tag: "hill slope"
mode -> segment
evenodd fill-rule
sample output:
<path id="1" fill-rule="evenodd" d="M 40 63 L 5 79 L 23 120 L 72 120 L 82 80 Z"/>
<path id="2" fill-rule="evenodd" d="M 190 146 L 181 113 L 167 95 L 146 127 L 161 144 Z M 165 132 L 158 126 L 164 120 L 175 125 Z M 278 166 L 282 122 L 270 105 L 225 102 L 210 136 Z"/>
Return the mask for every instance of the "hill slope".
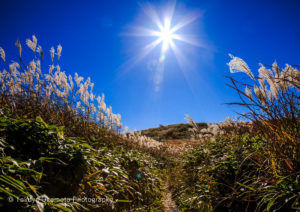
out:
<path id="1" fill-rule="evenodd" d="M 141 131 L 142 135 L 144 135 L 148 137 L 150 137 L 158 141 L 172 140 L 183 139 L 190 139 L 192 134 L 190 130 L 188 130 L 192 128 L 192 126 L 188 124 L 179 123 L 181 124 L 174 124 L 165 126 L 161 125 L 160 126 L 156 128 L 152 128 L 146 129 Z M 205 128 L 207 128 L 208 124 L 206 123 L 197 123 L 200 129 Z"/>

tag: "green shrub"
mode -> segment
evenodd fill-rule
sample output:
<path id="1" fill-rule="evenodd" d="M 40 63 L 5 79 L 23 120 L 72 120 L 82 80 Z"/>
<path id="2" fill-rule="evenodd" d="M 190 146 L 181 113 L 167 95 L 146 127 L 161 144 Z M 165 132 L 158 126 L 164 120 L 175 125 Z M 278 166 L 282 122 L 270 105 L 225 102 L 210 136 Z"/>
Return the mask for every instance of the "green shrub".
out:
<path id="1" fill-rule="evenodd" d="M 3 108 L 0 118 L 0 151 L 1 155 L 0 198 L 0 205 L 7 210 L 36 210 L 43 211 L 62 210 L 66 211 L 97 210 L 115 211 L 140 209 L 146 211 L 152 208 L 161 208 L 161 190 L 160 173 L 158 169 L 160 165 L 155 159 L 148 155 L 111 142 L 98 142 L 90 143 L 78 138 L 64 137 L 63 128 L 46 124 L 39 116 L 35 119 L 23 118 L 18 118 Z M 101 137 L 111 139 L 112 135 L 109 131 L 102 131 Z M 14 202 L 10 203 L 7 198 L 13 198 Z M 96 150 L 93 146 L 98 146 Z"/>
<path id="2" fill-rule="evenodd" d="M 257 137 L 250 138 L 249 136 L 245 135 L 246 136 L 227 139 L 220 138 L 217 142 L 209 141 L 202 146 L 198 147 L 186 155 L 183 163 L 178 171 L 173 171 L 174 175 L 172 177 L 174 180 L 171 187 L 178 204 L 184 209 L 190 210 L 211 211 L 244 211 L 246 207 L 248 211 L 257 211 L 281 209 L 280 211 L 295 211 L 298 206 L 298 197 L 299 193 L 298 180 L 299 173 L 278 179 L 274 178 L 273 172 L 270 168 L 268 164 L 263 164 L 264 157 L 263 150 L 266 144 L 261 138 Z"/>

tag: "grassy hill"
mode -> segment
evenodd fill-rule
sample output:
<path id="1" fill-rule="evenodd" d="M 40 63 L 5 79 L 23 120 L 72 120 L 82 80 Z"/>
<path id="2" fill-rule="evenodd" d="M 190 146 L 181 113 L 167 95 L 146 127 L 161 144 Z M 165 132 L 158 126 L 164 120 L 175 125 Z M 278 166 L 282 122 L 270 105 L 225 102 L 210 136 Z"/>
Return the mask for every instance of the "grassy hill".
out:
<path id="1" fill-rule="evenodd" d="M 142 135 L 144 135 L 148 137 L 150 137 L 158 141 L 170 140 L 185 139 L 190 139 L 192 135 L 192 132 L 189 130 L 193 127 L 189 124 L 185 124 L 181 123 L 179 124 L 174 124 L 165 126 L 161 125 L 160 126 L 156 128 L 152 128 L 146 129 L 141 131 Z M 205 128 L 207 128 L 208 124 L 206 123 L 197 123 L 200 129 Z"/>

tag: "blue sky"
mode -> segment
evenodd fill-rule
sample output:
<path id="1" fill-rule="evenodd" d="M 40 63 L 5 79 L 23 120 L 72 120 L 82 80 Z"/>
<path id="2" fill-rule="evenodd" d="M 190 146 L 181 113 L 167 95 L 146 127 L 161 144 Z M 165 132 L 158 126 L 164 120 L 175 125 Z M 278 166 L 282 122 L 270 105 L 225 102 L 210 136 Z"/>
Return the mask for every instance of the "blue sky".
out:
<path id="1" fill-rule="evenodd" d="M 197 46 L 178 41 L 173 41 L 186 60 L 179 62 L 170 48 L 166 53 L 163 67 L 159 67 L 160 45 L 141 60 L 133 65 L 133 61 L 143 53 L 143 47 L 153 41 L 153 37 L 137 37 L 129 36 L 137 26 L 156 30 L 157 27 L 143 11 L 150 1 L 75 1 L 57 0 L 33 1 L 0 0 L 0 46 L 6 50 L 7 58 L 13 58 L 17 51 L 14 47 L 15 40 L 19 38 L 23 45 L 24 54 L 31 54 L 25 46 L 25 40 L 34 34 L 38 38 L 38 42 L 43 48 L 46 54 L 52 45 L 62 44 L 63 48 L 61 62 L 62 69 L 71 74 L 77 72 L 86 78 L 90 76 L 95 85 L 95 93 L 104 93 L 106 97 L 106 103 L 112 106 L 113 112 L 122 114 L 122 123 L 132 129 L 141 129 L 163 125 L 185 122 L 185 114 L 189 114 L 195 121 L 212 122 L 218 122 L 224 120 L 227 116 L 235 117 L 234 111 L 241 111 L 240 108 L 227 106 L 222 103 L 237 101 L 236 93 L 224 84 L 228 81 L 223 77 L 230 74 L 227 64 L 230 60 L 228 53 L 243 58 L 255 74 L 259 66 L 257 63 L 272 64 L 275 59 L 282 68 L 286 64 L 300 64 L 300 1 L 295 0 L 271 1 L 236 1 L 232 0 L 182 1 L 177 1 L 171 26 L 190 16 L 197 16 L 198 18 L 178 31 L 202 44 Z M 151 1 L 153 7 L 162 19 L 166 11 L 174 1 Z M 247 78 L 241 72 L 234 75 L 242 80 Z M 46 68 L 49 64 L 49 54 L 43 63 Z M 163 68 L 163 73 L 158 74 L 158 68 Z"/>

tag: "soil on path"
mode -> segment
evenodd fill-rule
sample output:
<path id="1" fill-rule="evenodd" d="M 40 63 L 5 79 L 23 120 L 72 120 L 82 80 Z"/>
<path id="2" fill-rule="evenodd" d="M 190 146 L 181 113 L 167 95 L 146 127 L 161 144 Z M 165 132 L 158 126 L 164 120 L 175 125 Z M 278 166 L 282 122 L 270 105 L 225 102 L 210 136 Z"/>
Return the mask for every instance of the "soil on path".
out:
<path id="1" fill-rule="evenodd" d="M 177 212 L 178 210 L 178 209 L 175 203 L 172 198 L 172 194 L 169 190 L 169 186 L 167 181 L 165 181 L 164 184 L 165 192 L 163 202 L 164 210 L 162 211 L 167 212 Z"/>

